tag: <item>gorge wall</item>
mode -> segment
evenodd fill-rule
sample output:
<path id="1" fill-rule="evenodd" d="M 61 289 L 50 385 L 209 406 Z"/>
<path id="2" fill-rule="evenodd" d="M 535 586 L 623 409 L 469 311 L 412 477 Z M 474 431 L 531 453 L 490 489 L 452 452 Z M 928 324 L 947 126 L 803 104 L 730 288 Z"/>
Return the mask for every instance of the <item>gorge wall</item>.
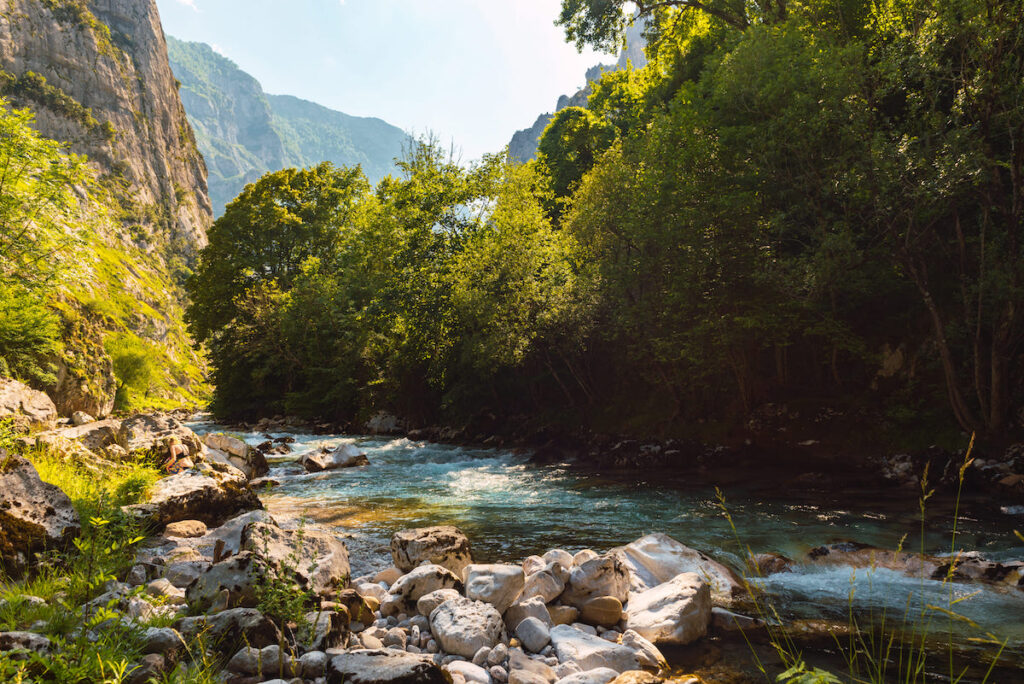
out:
<path id="1" fill-rule="evenodd" d="M 89 196 L 91 218 L 80 276 L 50 297 L 63 318 L 65 351 L 58 361 L 58 384 L 48 389 L 63 413 L 81 409 L 101 416 L 112 409 L 116 383 L 111 360 L 103 345 L 111 335 L 125 336 L 152 352 L 158 372 L 150 393 L 152 402 L 172 404 L 195 400 L 203 391 L 203 361 L 191 347 L 182 320 L 182 285 L 213 221 L 204 163 L 177 91 L 157 8 L 154 0 L 0 0 L 0 93 L 13 106 L 30 108 L 36 116 L 36 128 L 45 136 L 66 143 L 69 150 L 87 156 L 97 175 L 98 187 Z"/>

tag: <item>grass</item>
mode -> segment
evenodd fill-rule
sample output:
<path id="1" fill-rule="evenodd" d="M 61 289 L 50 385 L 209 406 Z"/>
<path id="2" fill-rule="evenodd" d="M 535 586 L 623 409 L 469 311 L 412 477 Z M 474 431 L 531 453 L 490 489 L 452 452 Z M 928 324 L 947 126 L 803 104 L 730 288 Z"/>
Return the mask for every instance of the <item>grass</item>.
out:
<path id="1" fill-rule="evenodd" d="M 82 532 L 70 548 L 42 553 L 30 576 L 16 580 L 0 577 L 0 631 L 31 631 L 48 637 L 53 645 L 48 656 L 33 655 L 21 660 L 9 653 L 0 653 L 0 682 L 94 682 L 102 684 L 119 684 L 129 677 L 143 654 L 145 629 L 150 626 L 165 627 L 171 620 L 165 615 L 142 621 L 128 621 L 119 609 L 118 600 L 91 607 L 84 605 L 104 594 L 110 582 L 125 576 L 133 564 L 137 547 L 145 538 L 145 532 L 135 520 L 123 514 L 120 507 L 144 500 L 148 489 L 161 474 L 144 460 L 128 460 L 104 472 L 96 472 L 43 450 L 21 448 L 0 420 L 0 447 L 30 459 L 43 480 L 59 487 L 69 496 L 82 522 Z M 186 648 L 177 662 L 172 662 L 156 682 L 213 682 L 221 664 L 208 656 L 206 646 L 201 638 Z M 133 595 L 142 597 L 142 588 L 135 588 Z M 143 597 L 159 606 L 161 601 Z"/>
<path id="2" fill-rule="evenodd" d="M 941 581 L 948 597 L 948 606 L 928 604 L 923 600 L 925 577 L 921 575 L 922 599 L 915 607 L 912 595 L 908 597 L 903 615 L 894 617 L 886 611 L 859 613 L 854 608 L 854 574 L 848 600 L 846 642 L 834 635 L 836 648 L 846 665 L 846 671 L 838 674 L 808 665 L 802 651 L 784 627 L 785 621 L 771 599 L 762 594 L 754 582 L 746 578 L 744 582 L 756 612 L 767 626 L 770 643 L 785 670 L 775 680 L 783 684 L 839 684 L 844 681 L 859 684 L 921 684 L 934 678 L 935 671 L 941 667 L 944 680 L 956 684 L 968 678 L 984 684 L 990 680 L 1009 640 L 982 629 L 976 622 L 957 612 L 957 605 L 975 596 L 976 592 L 957 598 L 953 582 L 962 554 L 957 548 L 957 527 L 965 473 L 973 461 L 971 457 L 974 441 L 973 435 L 960 468 L 950 545 L 950 565 Z M 929 487 L 927 466 L 922 476 L 918 505 L 921 524 L 921 557 L 925 557 L 924 530 L 927 503 L 935 491 Z M 729 523 L 737 543 L 746 550 L 747 558 L 753 559 L 753 552 L 741 542 L 721 491 L 717 490 L 719 505 Z M 984 651 L 984 655 L 965 660 L 959 643 L 961 639 Z M 971 673 L 973 661 L 989 659 L 988 667 L 983 672 Z M 771 682 L 767 669 L 748 639 L 759 670 Z M 750 563 L 751 574 L 759 574 L 755 563 Z M 963 629 L 973 630 L 973 635 L 964 637 Z"/>

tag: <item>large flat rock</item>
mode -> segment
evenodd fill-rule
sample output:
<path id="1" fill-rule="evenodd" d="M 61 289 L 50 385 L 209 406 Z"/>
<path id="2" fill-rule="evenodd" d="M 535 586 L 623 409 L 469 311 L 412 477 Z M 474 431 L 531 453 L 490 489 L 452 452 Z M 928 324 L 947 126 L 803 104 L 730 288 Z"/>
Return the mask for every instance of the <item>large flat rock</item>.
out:
<path id="1" fill-rule="evenodd" d="M 165 526 L 170 523 L 186 520 L 198 520 L 210 526 L 216 526 L 244 512 L 264 508 L 257 496 L 248 486 L 245 478 L 237 474 L 223 471 L 209 464 L 203 464 L 197 469 L 187 471 L 161 479 L 152 487 L 148 502 L 125 507 L 126 512 L 157 526 Z"/>
<path id="2" fill-rule="evenodd" d="M 43 482 L 32 464 L 24 458 L 10 455 L 0 448 L 0 569 L 12 576 L 21 576 L 37 552 L 52 548 L 62 548 L 81 532 L 80 520 L 68 496 L 56 486 Z"/>
<path id="3" fill-rule="evenodd" d="M 416 655 L 389 649 L 387 650 L 358 650 L 345 653 L 332 658 L 328 665 L 327 678 L 328 684 L 450 684 L 451 678 L 427 656 Z"/>

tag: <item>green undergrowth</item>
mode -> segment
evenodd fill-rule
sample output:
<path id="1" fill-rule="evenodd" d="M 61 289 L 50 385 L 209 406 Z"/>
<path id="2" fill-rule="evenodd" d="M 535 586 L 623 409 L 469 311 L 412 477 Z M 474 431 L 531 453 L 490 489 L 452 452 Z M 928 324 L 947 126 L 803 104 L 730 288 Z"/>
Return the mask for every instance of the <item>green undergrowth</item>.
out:
<path id="1" fill-rule="evenodd" d="M 83 259 L 92 275 L 69 293 L 69 301 L 57 305 L 65 319 L 87 318 L 101 329 L 103 350 L 112 360 L 117 381 L 116 409 L 122 411 L 149 410 L 170 410 L 184 406 L 205 405 L 211 392 L 206 376 L 206 363 L 201 351 L 196 348 L 186 330 L 182 319 L 181 292 L 174 276 L 162 259 L 150 254 L 129 239 L 106 237 L 97 233 L 91 237 Z"/>
<path id="2" fill-rule="evenodd" d="M 16 580 L 0 576 L 0 631 L 31 631 L 50 638 L 52 646 L 50 654 L 20 659 L 8 653 L 0 653 L 0 682 L 91 682 L 115 684 L 128 680 L 143 654 L 145 628 L 170 626 L 171 618 L 161 616 L 129 623 L 113 601 L 90 606 L 89 602 L 104 594 L 110 581 L 123 579 L 132 565 L 138 545 L 144 541 L 146 534 L 137 521 L 124 514 L 120 507 L 143 501 L 150 486 L 160 477 L 160 472 L 145 459 L 129 459 L 103 471 L 90 470 L 75 462 L 38 449 L 19 451 L 34 464 L 42 479 L 61 488 L 70 498 L 82 522 L 82 533 L 68 548 L 50 551 L 40 556 L 30 575 Z M 199 639 L 186 646 L 178 659 L 169 663 L 166 673 L 149 681 L 211 683 L 220 664 L 209 659 L 204 641 Z M 18 454 L 17 442 L 0 426 L 0 445 Z M 160 601 L 147 596 L 147 600 L 159 607 Z M 144 592 L 139 587 L 135 592 L 140 598 Z"/>

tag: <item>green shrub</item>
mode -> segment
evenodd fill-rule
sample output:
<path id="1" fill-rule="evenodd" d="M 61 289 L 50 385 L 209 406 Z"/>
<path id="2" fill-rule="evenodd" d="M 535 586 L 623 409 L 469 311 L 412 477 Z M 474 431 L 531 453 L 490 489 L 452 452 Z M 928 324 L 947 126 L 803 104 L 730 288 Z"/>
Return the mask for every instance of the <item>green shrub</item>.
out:
<path id="1" fill-rule="evenodd" d="M 11 376 L 36 386 L 51 384 L 56 381 L 53 360 L 61 350 L 59 318 L 42 302 L 40 297 L 18 287 L 5 287 L 0 283 L 0 375 Z"/>
<path id="2" fill-rule="evenodd" d="M 160 354 L 153 344 L 146 341 L 131 333 L 120 333 L 108 337 L 104 345 L 113 362 L 115 376 L 118 382 L 115 398 L 115 407 L 121 410 L 130 409 L 138 394 L 146 397 L 156 379 Z"/>

